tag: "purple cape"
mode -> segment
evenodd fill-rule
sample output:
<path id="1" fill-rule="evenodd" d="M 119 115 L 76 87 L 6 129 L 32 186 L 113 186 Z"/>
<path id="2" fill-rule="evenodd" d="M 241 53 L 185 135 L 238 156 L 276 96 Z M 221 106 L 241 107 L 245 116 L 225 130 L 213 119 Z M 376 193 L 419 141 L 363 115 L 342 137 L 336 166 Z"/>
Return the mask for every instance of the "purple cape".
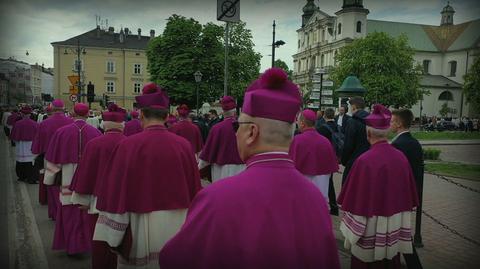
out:
<path id="1" fill-rule="evenodd" d="M 125 123 L 124 131 L 124 135 L 127 136 L 129 136 L 143 131 L 140 120 L 136 119 L 133 119 Z"/>
<path id="2" fill-rule="evenodd" d="M 355 215 L 368 217 L 377 216 L 391 216 L 398 213 L 411 210 L 418 205 L 418 199 L 413 174 L 407 158 L 399 151 L 385 141 L 377 143 L 371 146 L 369 150 L 356 159 L 349 173 L 345 184 L 342 188 L 341 192 L 338 198 L 338 203 L 342 209 Z"/>
<path id="3" fill-rule="evenodd" d="M 7 125 L 12 126 L 18 121 L 22 119 L 21 115 L 18 113 L 12 112 L 12 113 L 7 119 Z"/>
<path id="4" fill-rule="evenodd" d="M 325 200 L 319 190 L 297 170 L 287 154 L 268 153 L 254 156 L 248 160 L 246 170 L 235 176 L 224 179 L 203 189 L 195 198 L 188 212 L 186 221 L 179 232 L 164 246 L 160 253 L 159 261 L 161 269 L 186 268 L 224 268 L 235 269 L 246 268 L 253 269 L 276 268 L 286 269 L 323 268 L 336 269 L 340 268 L 337 248 L 331 221 Z"/>
<path id="5" fill-rule="evenodd" d="M 29 118 L 24 118 L 14 123 L 12 130 L 12 131 L 10 135 L 10 139 L 16 141 L 33 141 L 38 129 L 38 123 L 37 123 Z"/>
<path id="6" fill-rule="evenodd" d="M 117 144 L 125 138 L 121 130 L 113 129 L 105 132 L 105 134 L 91 140 L 87 143 L 81 160 L 74 174 L 70 188 L 71 190 L 81 194 L 91 195 L 96 193 L 96 187 L 102 179 L 101 175 L 102 169 L 109 166 L 108 162 Z"/>
<path id="7" fill-rule="evenodd" d="M 199 127 L 187 120 L 183 120 L 169 128 L 169 131 L 178 135 L 184 138 L 191 143 L 192 148 L 194 153 L 197 153 L 201 151 L 203 144 L 202 138 Z"/>
<path id="8" fill-rule="evenodd" d="M 126 138 L 118 144 L 109 160 L 109 168 L 105 169 L 98 190 L 97 209 L 108 212 L 122 214 L 126 212 L 144 213 L 162 210 L 168 210 L 184 208 L 188 208 L 194 196 L 201 189 L 199 173 L 194 154 L 188 141 L 168 131 L 164 126 L 154 125 L 147 128 L 141 133 Z"/>
<path id="9" fill-rule="evenodd" d="M 78 163 L 85 148 L 87 142 L 96 137 L 101 135 L 100 131 L 86 123 L 85 120 L 75 120 L 74 123 L 62 127 L 55 132 L 49 144 L 45 157 L 46 160 L 52 163 L 59 164 Z M 81 129 L 81 138 L 79 135 Z"/>
<path id="10" fill-rule="evenodd" d="M 212 164 L 222 165 L 231 164 L 242 164 L 244 163 L 240 158 L 237 147 L 236 139 L 236 135 L 231 122 L 235 121 L 235 118 L 229 117 L 220 122 L 214 125 L 210 131 L 206 142 L 204 147 L 200 155 L 200 159 Z"/>
<path id="11" fill-rule="evenodd" d="M 304 175 L 324 175 L 333 173 L 339 171 L 338 163 L 336 155 L 330 141 L 321 135 L 313 128 L 306 130 L 300 134 L 295 136 L 290 146 L 289 155 L 295 163 L 296 168 Z"/>
<path id="12" fill-rule="evenodd" d="M 55 131 L 64 126 L 73 123 L 73 119 L 65 116 L 63 112 L 57 112 L 50 117 L 40 123 L 39 126 L 38 131 L 33 141 L 32 146 L 32 153 L 37 154 L 42 154 L 47 151 L 50 140 L 55 132 Z"/>

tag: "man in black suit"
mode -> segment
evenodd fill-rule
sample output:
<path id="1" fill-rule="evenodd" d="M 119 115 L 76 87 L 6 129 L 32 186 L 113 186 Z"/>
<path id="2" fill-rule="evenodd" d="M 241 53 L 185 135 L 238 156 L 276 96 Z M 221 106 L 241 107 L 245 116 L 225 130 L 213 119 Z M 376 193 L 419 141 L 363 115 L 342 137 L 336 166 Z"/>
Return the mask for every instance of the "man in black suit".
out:
<path id="1" fill-rule="evenodd" d="M 352 113 L 352 118 L 347 121 L 345 129 L 344 146 L 343 151 L 341 155 L 341 164 L 345 166 L 342 178 L 342 187 L 345 183 L 349 172 L 355 160 L 362 154 L 367 151 L 370 147 L 367 137 L 366 126 L 364 120 L 369 114 L 368 112 L 364 110 L 366 105 L 363 97 L 351 97 L 349 101 L 351 107 Z"/>
<path id="2" fill-rule="evenodd" d="M 419 196 L 419 206 L 417 207 L 416 218 L 416 231 L 419 233 L 421 224 L 423 179 L 424 169 L 423 154 L 422 147 L 418 141 L 411 134 L 409 130 L 412 124 L 414 117 L 413 113 L 407 109 L 400 109 L 392 112 L 391 129 L 396 135 L 392 141 L 392 145 L 399 150 L 402 151 L 407 158 L 411 167 L 415 178 L 418 196 Z M 413 254 L 403 254 L 408 268 L 423 268 L 416 252 L 415 247 L 413 247 Z M 420 233 L 415 235 L 415 241 L 421 241 Z"/>
<path id="3" fill-rule="evenodd" d="M 350 116 L 346 114 L 346 108 L 343 106 L 342 105 L 339 109 L 339 113 L 334 119 L 335 123 L 340 127 L 340 132 L 345 133 L 345 129 L 347 121 L 350 119 Z"/>

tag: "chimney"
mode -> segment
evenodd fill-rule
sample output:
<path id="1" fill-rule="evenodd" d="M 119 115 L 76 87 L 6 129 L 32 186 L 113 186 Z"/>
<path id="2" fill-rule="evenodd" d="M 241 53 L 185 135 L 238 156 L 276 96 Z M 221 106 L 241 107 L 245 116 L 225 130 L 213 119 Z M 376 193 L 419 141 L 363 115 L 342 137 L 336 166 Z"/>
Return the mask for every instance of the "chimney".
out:
<path id="1" fill-rule="evenodd" d="M 150 37 L 152 40 L 155 36 L 155 30 L 151 29 L 153 30 L 150 30 Z"/>
<path id="2" fill-rule="evenodd" d="M 109 27 L 108 29 L 108 33 L 111 35 L 115 34 L 114 33 L 114 27 Z"/>
<path id="3" fill-rule="evenodd" d="M 137 31 L 138 31 L 138 40 L 141 40 L 141 30 L 139 27 Z"/>
<path id="4" fill-rule="evenodd" d="M 125 37 L 124 31 L 125 30 L 121 29 L 119 35 L 119 39 L 120 43 L 124 43 Z"/>
<path id="5" fill-rule="evenodd" d="M 96 28 L 96 37 L 99 38 L 100 38 L 100 34 L 101 30 L 100 29 L 100 25 L 97 25 Z"/>
<path id="6" fill-rule="evenodd" d="M 128 36 L 130 33 L 129 28 L 125 28 L 124 30 L 125 32 L 125 36 Z"/>

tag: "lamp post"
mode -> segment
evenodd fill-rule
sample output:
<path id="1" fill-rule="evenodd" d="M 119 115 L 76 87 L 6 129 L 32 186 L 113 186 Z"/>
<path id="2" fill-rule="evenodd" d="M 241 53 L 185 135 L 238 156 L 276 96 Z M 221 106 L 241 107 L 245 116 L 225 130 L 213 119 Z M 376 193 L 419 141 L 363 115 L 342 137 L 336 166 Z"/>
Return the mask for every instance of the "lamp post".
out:
<path id="1" fill-rule="evenodd" d="M 197 118 L 199 115 L 199 84 L 201 81 L 202 77 L 202 73 L 200 71 L 196 71 L 194 74 L 194 76 L 196 84 L 196 104 Z"/>
<path id="2" fill-rule="evenodd" d="M 76 54 L 77 56 L 76 64 L 75 65 L 77 73 L 78 78 L 78 99 L 81 103 L 82 101 L 82 96 L 83 98 L 82 90 L 81 75 L 82 67 L 80 59 L 80 54 L 86 55 L 86 51 L 84 47 L 80 47 L 80 43 L 78 37 L 77 40 L 77 47 L 73 49 L 71 48 L 69 48 L 70 52 Z M 68 53 L 67 48 L 65 48 L 64 55 L 67 55 Z"/>
<path id="3" fill-rule="evenodd" d="M 273 22 L 273 32 L 272 49 L 272 62 L 271 66 L 273 67 L 275 66 L 274 61 L 275 63 L 275 48 L 281 47 L 280 46 L 285 44 L 285 42 L 281 40 L 276 41 L 275 38 L 275 26 L 276 28 L 275 19 Z"/>

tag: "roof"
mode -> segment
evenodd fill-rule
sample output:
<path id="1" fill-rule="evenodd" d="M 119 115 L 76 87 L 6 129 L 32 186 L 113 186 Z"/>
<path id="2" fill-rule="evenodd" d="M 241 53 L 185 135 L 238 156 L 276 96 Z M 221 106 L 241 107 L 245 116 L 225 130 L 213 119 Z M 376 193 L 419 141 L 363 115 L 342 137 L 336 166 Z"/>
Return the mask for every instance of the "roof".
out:
<path id="1" fill-rule="evenodd" d="M 420 81 L 420 85 L 424 87 L 437 88 L 462 88 L 462 84 L 456 82 L 444 76 L 440 75 L 432 75 L 426 74 L 428 75 L 422 75 Z"/>
<path id="2" fill-rule="evenodd" d="M 124 42 L 120 43 L 119 33 L 110 33 L 101 29 L 96 28 L 92 30 L 71 38 L 64 41 L 54 42 L 50 43 L 53 45 L 60 45 L 77 46 L 77 42 L 79 42 L 80 46 L 89 47 L 114 48 L 132 49 L 141 50 L 146 50 L 150 40 L 150 36 L 142 36 L 138 40 L 138 35 L 134 34 L 135 35 L 130 34 L 125 36 Z M 99 32 L 99 37 L 97 37 L 97 29 Z"/>
<path id="3" fill-rule="evenodd" d="M 374 20 L 367 20 L 367 33 L 378 32 L 385 32 L 393 37 L 397 37 L 404 33 L 407 36 L 409 45 L 414 49 L 420 51 L 426 51 L 439 52 L 461 50 L 474 47 L 479 43 L 480 39 L 480 19 L 475 20 L 456 25 L 451 25 L 437 26 L 417 24 Z"/>

